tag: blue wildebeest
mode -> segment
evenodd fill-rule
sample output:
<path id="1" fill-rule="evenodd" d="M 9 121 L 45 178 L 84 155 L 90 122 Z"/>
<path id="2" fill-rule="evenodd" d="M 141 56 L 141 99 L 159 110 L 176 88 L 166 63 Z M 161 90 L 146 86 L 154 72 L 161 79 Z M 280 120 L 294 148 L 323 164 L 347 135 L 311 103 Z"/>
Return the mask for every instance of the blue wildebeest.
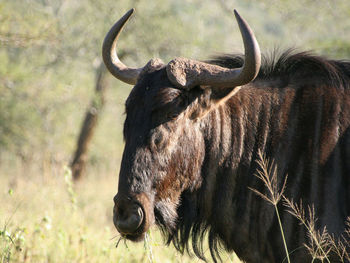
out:
<path id="1" fill-rule="evenodd" d="M 276 214 L 273 206 L 255 194 L 249 187 L 266 194 L 266 188 L 255 175 L 259 150 L 275 161 L 279 182 L 283 182 L 288 174 L 285 195 L 308 204 L 313 204 L 318 217 L 317 228 L 327 226 L 328 231 L 339 237 L 345 228 L 345 223 L 350 211 L 350 63 L 346 61 L 336 61 L 305 53 L 298 53 L 290 50 L 279 55 L 275 54 L 269 59 L 261 55 L 257 41 L 247 23 L 235 12 L 245 47 L 245 55 L 221 56 L 207 62 L 202 62 L 184 58 L 176 58 L 167 64 L 158 59 L 152 59 L 142 68 L 130 68 L 120 61 L 116 52 L 119 34 L 133 11 L 129 10 L 109 31 L 103 45 L 103 59 L 109 71 L 117 78 L 134 86 L 126 102 L 126 118 L 124 126 L 125 147 L 120 170 L 118 194 L 114 198 L 114 223 L 117 229 L 125 238 L 135 241 L 142 239 L 146 231 L 154 224 L 159 225 L 168 241 L 181 251 L 192 248 L 198 257 L 204 258 L 203 241 L 207 235 L 212 258 L 217 261 L 220 246 L 229 251 L 234 250 L 239 257 L 247 262 L 283 262 L 285 254 Z M 310 262 L 311 257 L 303 245 L 308 239 L 305 228 L 279 204 L 287 244 L 294 262 Z"/>

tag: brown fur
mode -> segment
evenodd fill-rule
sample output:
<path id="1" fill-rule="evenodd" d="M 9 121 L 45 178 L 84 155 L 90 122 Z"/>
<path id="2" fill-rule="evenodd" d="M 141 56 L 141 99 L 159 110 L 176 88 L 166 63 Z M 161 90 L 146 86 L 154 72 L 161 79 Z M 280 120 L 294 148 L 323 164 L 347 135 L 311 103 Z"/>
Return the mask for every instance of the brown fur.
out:
<path id="1" fill-rule="evenodd" d="M 197 86 L 190 90 L 181 90 L 171 85 L 163 66 L 150 67 L 140 78 L 126 102 L 126 119 L 124 127 L 125 147 L 119 179 L 119 196 L 133 196 L 143 194 L 150 200 L 146 206 L 140 201 L 145 213 L 145 221 L 150 223 L 153 216 L 171 243 L 180 251 L 189 250 L 190 239 L 195 255 L 204 259 L 203 238 L 208 234 L 209 247 L 214 260 L 218 259 L 220 246 L 235 251 L 239 257 L 247 262 L 282 262 L 285 255 L 274 208 L 247 188 L 254 188 L 264 193 L 265 187 L 254 175 L 257 169 L 258 150 L 262 150 L 269 158 L 274 159 L 278 167 L 278 181 L 282 182 L 288 173 L 286 195 L 297 200 L 302 199 L 307 204 L 314 204 L 318 218 L 317 227 L 327 226 L 328 230 L 338 236 L 343 232 L 346 217 L 350 215 L 350 95 L 350 62 L 334 61 L 304 53 L 293 53 L 289 51 L 269 60 L 265 58 L 258 77 L 253 82 L 238 89 L 234 87 L 223 90 Z M 305 249 L 297 249 L 308 241 L 306 234 L 295 218 L 283 211 L 281 217 L 290 251 L 296 250 L 291 256 L 295 262 L 309 262 L 310 257 Z M 241 67 L 243 62 L 242 56 L 225 56 L 212 60 L 211 63 L 230 68 Z M 143 225 L 137 234 L 147 231 L 149 225 Z"/>

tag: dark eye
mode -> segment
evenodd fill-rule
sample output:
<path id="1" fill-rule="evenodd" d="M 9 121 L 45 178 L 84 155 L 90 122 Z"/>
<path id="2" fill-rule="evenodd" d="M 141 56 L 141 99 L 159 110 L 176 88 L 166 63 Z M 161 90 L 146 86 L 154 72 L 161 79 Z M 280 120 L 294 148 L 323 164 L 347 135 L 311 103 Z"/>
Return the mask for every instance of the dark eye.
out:
<path id="1" fill-rule="evenodd" d="M 162 141 L 163 140 L 163 136 L 162 133 L 157 133 L 155 137 L 154 138 L 154 143 L 156 146 L 160 146 L 159 145 Z"/>
<path id="2" fill-rule="evenodd" d="M 163 133 L 159 131 L 155 131 L 151 136 L 151 147 L 154 148 L 159 148 L 161 146 L 164 139 Z"/>

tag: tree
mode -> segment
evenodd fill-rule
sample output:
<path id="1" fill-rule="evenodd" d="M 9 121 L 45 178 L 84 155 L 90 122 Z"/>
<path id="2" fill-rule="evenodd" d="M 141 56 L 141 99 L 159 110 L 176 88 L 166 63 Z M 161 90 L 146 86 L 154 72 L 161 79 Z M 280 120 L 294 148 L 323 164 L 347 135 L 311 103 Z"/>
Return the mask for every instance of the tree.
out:
<path id="1" fill-rule="evenodd" d="M 0 3 L 0 159 L 20 158 L 31 163 L 41 163 L 43 167 L 52 164 L 63 165 L 69 161 L 77 143 L 81 120 L 95 95 L 97 70 L 95 66 L 101 57 L 101 46 L 104 36 L 114 22 L 132 7 L 136 8 L 135 16 L 130 21 L 122 34 L 119 51 L 125 63 L 131 66 L 143 66 L 150 58 L 159 57 L 166 62 L 178 56 L 182 56 L 197 59 L 207 59 L 218 52 L 228 53 L 242 50 L 242 43 L 238 28 L 233 18 L 232 9 L 236 8 L 246 19 L 254 30 L 263 52 L 267 53 L 276 46 L 286 47 L 295 46 L 310 49 L 339 58 L 349 58 L 350 54 L 349 34 L 350 22 L 348 18 L 350 7 L 347 0 L 337 0 L 336 5 L 330 0 L 275 1 L 221 1 L 198 0 L 184 1 L 172 0 L 166 1 L 156 0 L 152 1 L 120 0 L 117 5 L 113 0 L 100 1 L 86 0 L 77 1 L 61 0 L 5 0 Z M 88 163 L 109 164 L 121 154 L 122 146 L 121 124 L 123 120 L 123 102 L 131 87 L 111 79 L 111 85 L 118 87 L 105 90 L 105 114 L 100 115 L 99 127 L 95 129 L 96 135 L 91 141 Z"/>
<path id="2" fill-rule="evenodd" d="M 95 131 L 98 121 L 99 116 L 102 110 L 105 103 L 105 92 L 108 85 L 107 71 L 104 65 L 101 62 L 96 72 L 96 76 L 95 93 L 88 109 L 87 109 L 78 140 L 76 149 L 71 166 L 73 177 L 76 180 L 80 179 L 85 171 L 87 159 L 88 148 Z"/>

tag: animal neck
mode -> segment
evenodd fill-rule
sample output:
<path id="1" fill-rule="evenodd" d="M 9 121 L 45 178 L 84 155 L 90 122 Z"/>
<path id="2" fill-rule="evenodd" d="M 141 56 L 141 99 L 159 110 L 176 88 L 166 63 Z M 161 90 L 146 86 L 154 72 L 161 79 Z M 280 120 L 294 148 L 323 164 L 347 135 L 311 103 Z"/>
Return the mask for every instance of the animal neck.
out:
<path id="1" fill-rule="evenodd" d="M 246 91 L 243 89 L 228 101 L 210 113 L 206 120 L 207 124 L 203 131 L 205 133 L 206 155 L 203 162 L 202 173 L 203 179 L 198 200 L 201 209 L 200 217 L 205 219 L 212 232 L 218 233 L 220 239 L 232 244 L 232 238 L 240 233 L 249 232 L 248 225 L 237 224 L 237 221 L 242 221 L 246 217 L 248 223 L 250 214 L 248 203 L 254 196 L 253 192 L 247 188 L 254 185 L 257 179 L 254 175 L 257 168 L 256 162 L 258 149 L 269 149 L 273 143 L 270 129 L 272 120 L 275 116 L 272 114 L 271 101 L 275 99 L 273 93 L 267 94 L 262 93 L 259 97 L 259 89 L 250 90 L 248 86 Z M 228 230 L 227 226 L 239 226 L 239 230 L 231 228 Z M 254 92 L 255 96 L 251 96 Z"/>
<path id="2" fill-rule="evenodd" d="M 272 121 L 274 117 L 271 102 L 273 100 L 278 100 L 272 92 L 267 94 L 266 89 L 265 91 L 247 86 L 226 102 L 209 113 L 205 121 L 203 132 L 207 149 L 205 151 L 207 155 L 203 165 L 209 165 L 209 170 L 216 169 L 218 174 L 223 169 L 228 168 L 233 171 L 241 169 L 244 166 L 249 166 L 254 159 L 254 153 L 259 149 L 264 149 L 266 145 L 270 144 L 271 139 L 269 135 Z M 257 93 L 261 92 L 260 97 Z"/>

